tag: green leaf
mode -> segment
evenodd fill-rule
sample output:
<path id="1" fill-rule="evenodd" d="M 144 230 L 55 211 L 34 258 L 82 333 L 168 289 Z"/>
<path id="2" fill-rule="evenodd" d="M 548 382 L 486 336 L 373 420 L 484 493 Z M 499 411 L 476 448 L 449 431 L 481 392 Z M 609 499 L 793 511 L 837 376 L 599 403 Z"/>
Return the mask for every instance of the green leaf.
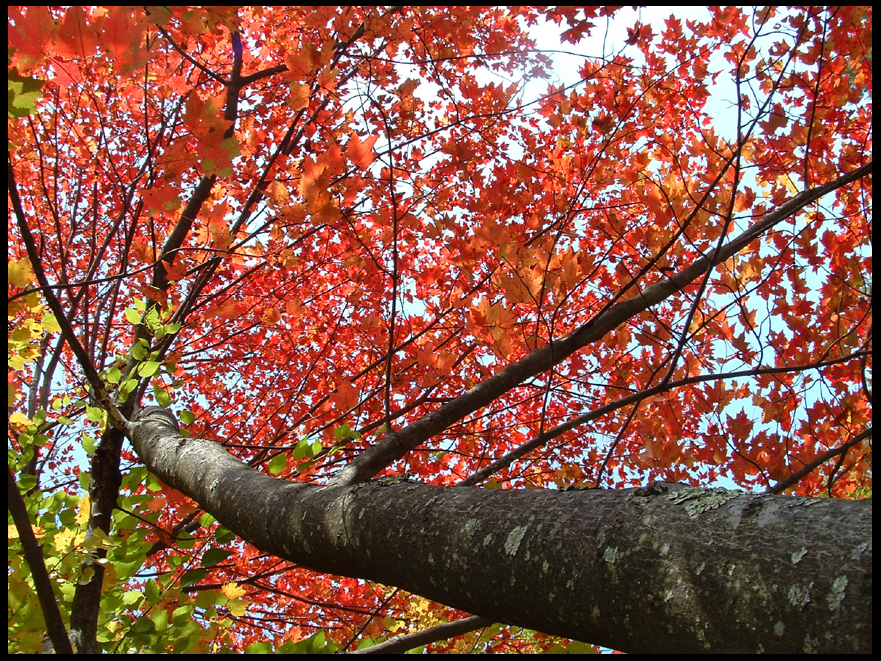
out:
<path id="1" fill-rule="evenodd" d="M 27 492 L 37 487 L 37 480 L 36 476 L 32 475 L 24 474 L 19 474 L 17 480 L 18 478 L 18 483 L 19 489 L 25 492 Z"/>
<path id="2" fill-rule="evenodd" d="M 143 635 L 154 632 L 156 631 L 156 627 L 153 621 L 148 616 L 143 616 L 136 620 L 132 628 L 137 633 Z"/>
<path id="3" fill-rule="evenodd" d="M 221 525 L 216 529 L 215 534 L 215 540 L 220 544 L 224 544 L 229 542 L 235 539 L 236 535 L 231 531 L 227 528 Z"/>
<path id="4" fill-rule="evenodd" d="M 106 378 L 109 383 L 114 384 L 118 384 L 121 378 L 121 372 L 118 368 L 114 366 L 108 370 Z"/>
<path id="5" fill-rule="evenodd" d="M 159 405 L 166 408 L 171 405 L 171 398 L 169 394 L 164 389 L 158 388 L 154 388 L 154 395 Z"/>
<path id="6" fill-rule="evenodd" d="M 157 361 L 147 361 L 138 367 L 138 374 L 142 377 L 149 377 L 155 374 L 158 369 L 161 365 L 161 363 Z"/>
<path id="7" fill-rule="evenodd" d="M 150 580 L 144 585 L 145 589 L 144 593 L 149 603 L 153 604 L 157 604 L 162 594 L 162 589 L 156 580 Z"/>
<path id="8" fill-rule="evenodd" d="M 102 408 L 87 406 L 86 409 L 87 417 L 90 421 L 95 422 L 101 422 L 104 412 Z"/>
<path id="9" fill-rule="evenodd" d="M 127 488 L 134 491 L 141 485 L 147 475 L 146 468 L 142 467 L 135 467 L 131 469 L 124 475 L 122 485 Z"/>
<path id="10" fill-rule="evenodd" d="M 351 439 L 360 440 L 362 436 L 355 431 L 351 429 L 348 423 L 344 423 L 334 431 L 334 437 L 339 440 L 347 439 Z"/>
<path id="11" fill-rule="evenodd" d="M 176 539 L 177 543 L 177 547 L 181 549 L 188 550 L 193 548 L 196 542 L 196 540 L 191 537 L 188 532 L 184 530 L 179 533 Z"/>
<path id="12" fill-rule="evenodd" d="M 145 339 L 141 338 L 132 348 L 132 355 L 134 359 L 139 361 L 144 359 L 148 355 L 149 347 L 149 343 Z"/>
<path id="13" fill-rule="evenodd" d="M 226 604 L 228 600 L 222 591 L 208 590 L 198 592 L 194 596 L 193 604 L 198 608 L 206 609 L 204 616 L 207 621 L 214 617 L 218 617 L 217 610 L 212 607 L 220 603 Z"/>
<path id="14" fill-rule="evenodd" d="M 188 585 L 194 584 L 203 579 L 208 573 L 206 569 L 193 569 L 185 572 L 181 578 L 180 583 L 181 587 L 185 587 Z"/>
<path id="15" fill-rule="evenodd" d="M 120 402 L 123 403 L 127 400 L 128 395 L 136 388 L 138 383 L 137 379 L 130 378 L 121 384 L 120 389 Z"/>
<path id="16" fill-rule="evenodd" d="M 269 643 L 261 642 L 253 643 L 247 646 L 244 653 L 247 654 L 272 654 L 274 651 Z"/>
<path id="17" fill-rule="evenodd" d="M 310 443 L 308 438 L 303 438 L 305 439 L 300 440 L 294 450 L 293 455 L 294 460 L 310 457 Z"/>
<path id="18" fill-rule="evenodd" d="M 157 631 L 165 631 L 168 627 L 168 623 L 169 615 L 167 611 L 163 609 L 155 609 L 151 611 L 151 618 L 153 621 Z"/>
<path id="19" fill-rule="evenodd" d="M 190 620 L 194 611 L 193 605 L 187 604 L 186 605 L 180 606 L 173 611 L 172 618 L 172 622 L 178 626 L 182 625 Z"/>
<path id="20" fill-rule="evenodd" d="M 200 643 L 200 639 L 198 635 L 193 635 L 202 630 L 195 621 L 189 620 L 177 633 L 177 638 L 172 647 L 172 654 L 185 654 Z"/>
<path id="21" fill-rule="evenodd" d="M 224 549 L 210 549 L 204 553 L 201 559 L 201 563 L 202 567 L 207 568 L 212 567 L 222 562 L 231 556 L 234 552 Z"/>
<path id="22" fill-rule="evenodd" d="M 268 467 L 270 474 L 277 475 L 283 471 L 287 464 L 287 458 L 285 454 L 279 454 L 270 461 Z"/>
<path id="23" fill-rule="evenodd" d="M 34 113 L 37 101 L 40 97 L 40 89 L 45 81 L 29 76 L 22 76 L 14 66 L 8 73 L 8 117 L 24 117 Z"/>
<path id="24" fill-rule="evenodd" d="M 143 566 L 146 558 L 146 553 L 142 553 L 141 555 L 135 556 L 125 560 L 115 559 L 113 564 L 116 580 L 123 581 L 135 576 L 139 572 Z M 144 598 L 142 593 L 128 593 L 127 591 L 126 596 L 130 594 L 139 602 Z"/>
<path id="25" fill-rule="evenodd" d="M 159 318 L 159 314 L 158 309 L 154 307 L 149 310 L 144 317 L 144 322 L 151 331 L 156 332 L 161 326 Z"/>
<path id="26" fill-rule="evenodd" d="M 120 404 L 124 404 L 127 400 L 130 393 L 136 388 L 137 384 L 137 380 L 133 379 L 129 379 L 121 385 L 118 396 L 118 400 Z"/>
<path id="27" fill-rule="evenodd" d="M 153 474 L 148 472 L 146 474 L 143 482 L 145 487 L 150 491 L 155 492 L 161 491 L 165 487 Z"/>
<path id="28" fill-rule="evenodd" d="M 124 313 L 126 318 L 131 324 L 135 325 L 140 324 L 142 319 L 142 315 L 138 313 L 135 309 L 131 308 L 127 308 Z"/>
<path id="29" fill-rule="evenodd" d="M 185 424 L 191 424 L 195 421 L 196 417 L 191 411 L 187 410 L 181 411 L 179 416 L 181 421 Z"/>

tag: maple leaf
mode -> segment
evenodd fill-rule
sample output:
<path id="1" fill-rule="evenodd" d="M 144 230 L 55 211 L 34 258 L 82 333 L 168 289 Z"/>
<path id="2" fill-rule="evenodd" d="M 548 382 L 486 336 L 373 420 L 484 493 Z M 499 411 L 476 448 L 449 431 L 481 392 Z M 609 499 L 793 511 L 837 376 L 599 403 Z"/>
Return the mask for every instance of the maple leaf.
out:
<path id="1" fill-rule="evenodd" d="M 289 103 L 292 110 L 299 110 L 308 106 L 310 97 L 310 90 L 309 86 L 303 83 L 293 82 L 291 85 L 291 93 Z"/>
<path id="2" fill-rule="evenodd" d="M 363 170 L 368 168 L 376 157 L 373 148 L 379 136 L 373 136 L 361 141 L 357 135 L 352 135 L 346 148 L 346 155 L 357 167 Z"/>
<path id="3" fill-rule="evenodd" d="M 338 384 L 335 393 L 331 396 L 339 409 L 345 411 L 349 410 L 357 404 L 359 396 L 358 390 L 349 382 L 342 382 Z"/>
<path id="4" fill-rule="evenodd" d="M 58 24 L 52 17 L 47 6 L 33 6 L 24 11 L 18 7 L 10 7 L 8 15 L 11 23 L 8 33 L 8 40 L 10 48 L 15 50 L 11 53 L 10 65 L 16 65 L 24 73 L 45 58 L 47 46 L 55 39 L 59 29 Z"/>
<path id="5" fill-rule="evenodd" d="M 102 26 L 104 37 L 99 44 L 110 51 L 115 68 L 123 75 L 127 75 L 145 63 L 147 59 L 147 53 L 143 46 L 143 37 L 146 30 L 146 23 L 133 11 L 129 8 L 118 6 L 110 7 Z"/>
<path id="6" fill-rule="evenodd" d="M 163 265 L 166 272 L 166 276 L 169 281 L 177 281 L 184 278 L 188 270 L 182 259 L 178 259 L 173 262 L 167 260 L 163 260 Z"/>

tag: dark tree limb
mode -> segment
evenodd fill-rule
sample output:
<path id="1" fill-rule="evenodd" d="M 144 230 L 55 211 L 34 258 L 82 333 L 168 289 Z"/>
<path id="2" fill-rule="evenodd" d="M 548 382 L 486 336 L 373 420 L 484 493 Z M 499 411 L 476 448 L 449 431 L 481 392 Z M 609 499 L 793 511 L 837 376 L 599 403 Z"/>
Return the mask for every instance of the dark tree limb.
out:
<path id="1" fill-rule="evenodd" d="M 192 498 L 225 525 L 263 551 L 318 571 L 372 580 L 398 587 L 488 619 L 628 652 L 709 653 L 871 652 L 872 642 L 872 502 L 761 495 L 660 483 L 642 489 L 557 491 L 547 490 L 493 490 L 378 481 L 339 487 L 284 482 L 256 472 L 211 440 L 182 437 L 171 411 L 149 407 L 132 424 L 132 444 L 154 475 Z"/>
<path id="2" fill-rule="evenodd" d="M 35 589 L 46 624 L 48 636 L 56 653 L 63 654 L 74 654 L 73 650 L 62 618 L 45 564 L 41 547 L 35 536 L 25 502 L 20 494 L 13 472 L 8 468 L 8 507 L 21 542 L 25 558 L 31 570 Z"/>
<path id="3" fill-rule="evenodd" d="M 466 634 L 492 625 L 493 621 L 477 616 L 471 616 L 459 620 L 440 624 L 424 630 L 398 636 L 379 644 L 366 648 L 350 652 L 348 654 L 400 654 L 412 649 L 431 643 Z"/>

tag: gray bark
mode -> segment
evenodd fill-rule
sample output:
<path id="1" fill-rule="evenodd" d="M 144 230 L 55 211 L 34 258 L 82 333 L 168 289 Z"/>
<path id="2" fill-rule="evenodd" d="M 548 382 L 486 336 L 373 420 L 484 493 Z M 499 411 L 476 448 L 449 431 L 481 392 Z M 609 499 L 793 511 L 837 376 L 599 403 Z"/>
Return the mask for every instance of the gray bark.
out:
<path id="1" fill-rule="evenodd" d="M 657 483 L 643 489 L 558 491 L 433 487 L 417 483 L 377 481 L 348 486 L 320 486 L 283 482 L 258 473 L 209 440 L 182 437 L 170 411 L 150 409 L 129 426 L 130 438 L 151 472 L 197 501 L 206 511 L 261 550 L 320 572 L 376 580 L 498 622 L 525 627 L 627 652 L 704 653 L 871 652 L 871 501 L 848 501 L 749 494 Z"/>

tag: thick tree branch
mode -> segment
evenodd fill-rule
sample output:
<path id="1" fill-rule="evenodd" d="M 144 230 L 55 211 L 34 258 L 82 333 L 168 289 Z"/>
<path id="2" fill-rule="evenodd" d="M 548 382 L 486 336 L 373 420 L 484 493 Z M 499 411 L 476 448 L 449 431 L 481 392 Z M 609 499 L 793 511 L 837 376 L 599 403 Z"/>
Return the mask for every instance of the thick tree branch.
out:
<path id="1" fill-rule="evenodd" d="M 220 521 L 261 550 L 318 571 L 373 580 L 398 587 L 482 617 L 629 652 L 708 653 L 869 652 L 872 644 L 872 558 L 871 501 L 796 498 L 699 489 L 659 482 L 643 489 L 558 491 L 538 490 L 492 490 L 376 482 L 339 487 L 289 483 L 255 472 L 210 440 L 183 437 L 170 410 L 146 408 L 132 424 L 132 444 L 154 475 L 194 499 Z"/>

